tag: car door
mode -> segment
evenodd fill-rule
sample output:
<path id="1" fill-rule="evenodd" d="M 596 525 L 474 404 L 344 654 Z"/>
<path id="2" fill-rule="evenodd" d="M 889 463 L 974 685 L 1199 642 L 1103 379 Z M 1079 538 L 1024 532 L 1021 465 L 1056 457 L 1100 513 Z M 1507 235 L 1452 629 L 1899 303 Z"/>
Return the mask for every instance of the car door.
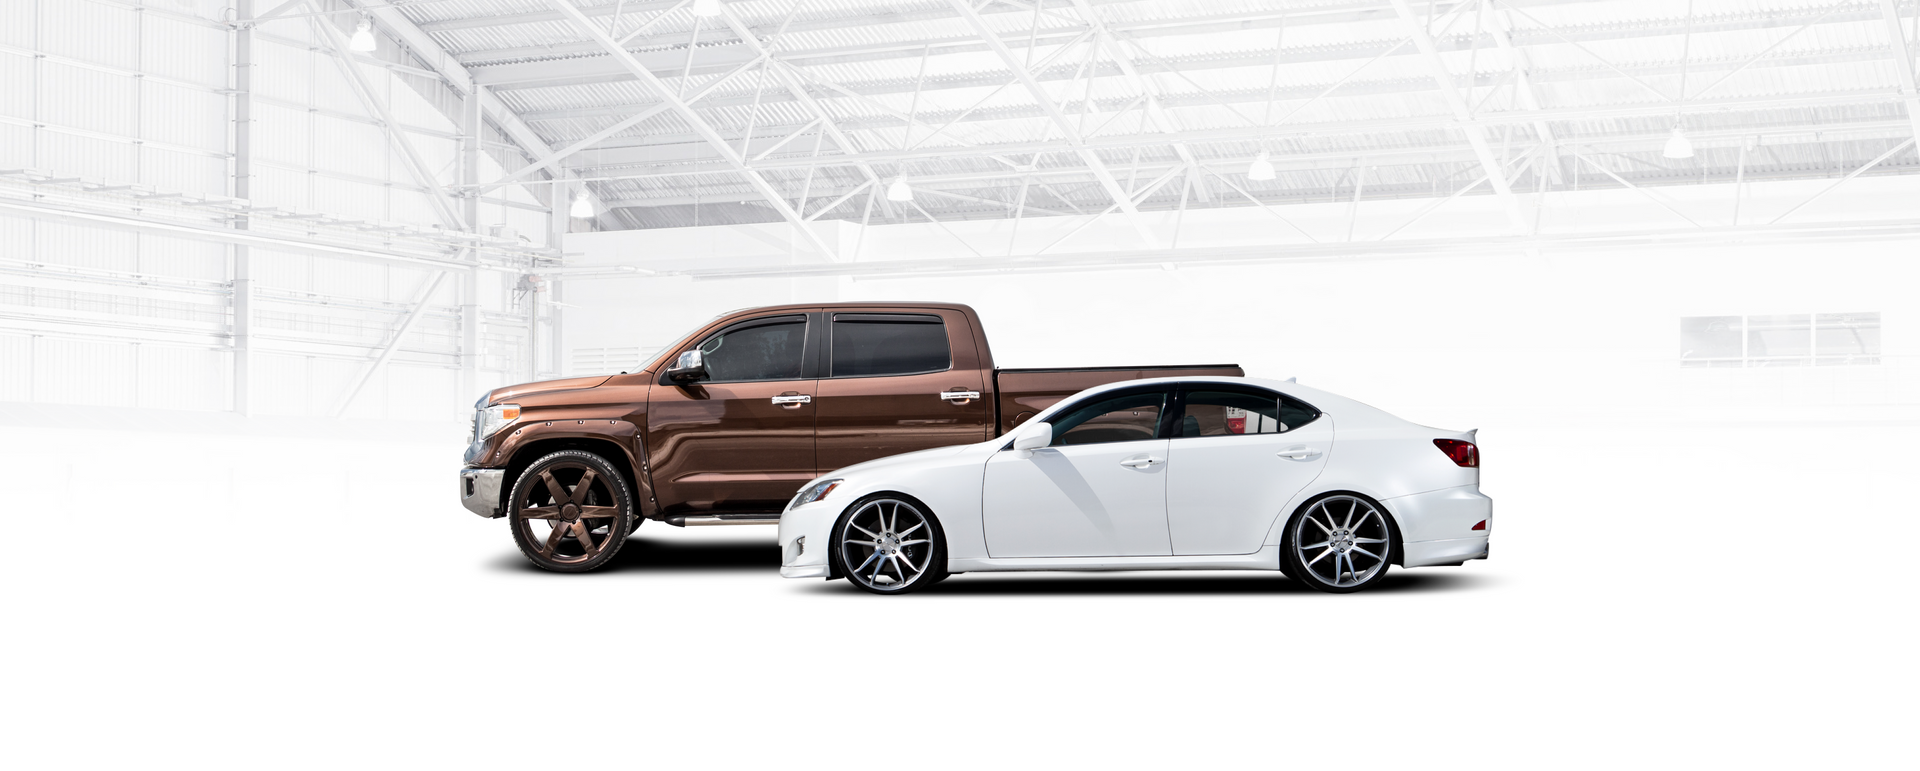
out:
<path id="1" fill-rule="evenodd" d="M 816 475 L 814 436 L 816 375 L 811 365 L 817 334 L 810 331 L 810 314 L 792 312 L 739 321 L 705 337 L 686 350 L 701 349 L 708 376 L 695 382 L 676 382 L 662 375 L 649 394 L 647 445 L 656 497 L 664 514 L 779 512 L 802 484 Z"/>
<path id="2" fill-rule="evenodd" d="M 1168 453 L 1167 499 L 1169 530 L 1175 555 L 1214 555 L 1255 553 L 1288 502 L 1322 472 L 1333 447 L 1334 420 L 1300 401 L 1265 389 L 1203 385 L 1183 390 L 1176 406 L 1180 414 L 1172 427 Z"/>
<path id="3" fill-rule="evenodd" d="M 1164 387 L 1147 387 L 1098 394 L 1055 414 L 1053 444 L 1027 453 L 1007 449 L 993 455 L 985 466 L 982 497 L 984 530 L 991 558 L 1148 556 L 1171 554 L 1165 508 L 1168 446 L 1160 425 L 1171 391 Z"/>
<path id="4" fill-rule="evenodd" d="M 825 367 L 818 385 L 816 435 L 819 471 L 823 473 L 864 461 L 917 450 L 977 442 L 990 438 L 988 405 L 982 396 L 983 376 L 966 316 L 958 311 L 932 310 L 922 313 L 829 311 L 822 314 L 826 329 Z"/>

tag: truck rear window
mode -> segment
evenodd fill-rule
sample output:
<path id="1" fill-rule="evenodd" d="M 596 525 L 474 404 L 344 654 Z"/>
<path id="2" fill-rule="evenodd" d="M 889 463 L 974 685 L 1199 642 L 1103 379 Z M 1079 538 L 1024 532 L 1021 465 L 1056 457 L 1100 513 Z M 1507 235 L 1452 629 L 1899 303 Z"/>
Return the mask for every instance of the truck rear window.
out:
<path id="1" fill-rule="evenodd" d="M 914 314 L 834 314 L 831 337 L 831 377 L 867 377 L 939 372 L 951 367 L 951 353 L 943 321 L 938 316 Z"/>

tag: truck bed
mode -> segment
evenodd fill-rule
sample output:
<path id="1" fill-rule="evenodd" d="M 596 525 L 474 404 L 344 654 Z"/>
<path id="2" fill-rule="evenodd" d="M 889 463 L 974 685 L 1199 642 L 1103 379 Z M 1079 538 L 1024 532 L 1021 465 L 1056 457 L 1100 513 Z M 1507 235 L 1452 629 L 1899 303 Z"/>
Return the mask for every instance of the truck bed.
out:
<path id="1" fill-rule="evenodd" d="M 1244 376 L 1244 370 L 1237 364 L 1197 365 L 1023 369 L 994 369 L 993 374 L 996 398 L 995 409 L 996 436 L 1002 435 L 1038 412 L 1079 391 L 1098 385 L 1135 379 L 1190 376 Z"/>

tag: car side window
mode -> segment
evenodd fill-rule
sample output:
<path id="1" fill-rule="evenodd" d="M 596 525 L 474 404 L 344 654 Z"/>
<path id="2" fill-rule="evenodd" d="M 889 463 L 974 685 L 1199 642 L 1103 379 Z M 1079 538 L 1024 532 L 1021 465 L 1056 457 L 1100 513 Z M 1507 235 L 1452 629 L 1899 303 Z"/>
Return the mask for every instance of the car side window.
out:
<path id="1" fill-rule="evenodd" d="M 1050 419 L 1053 429 L 1053 440 L 1050 446 L 1060 446 L 1148 440 L 1158 437 L 1158 427 L 1168 394 L 1163 391 L 1148 391 L 1101 398 L 1077 407 L 1071 407 Z"/>
<path id="2" fill-rule="evenodd" d="M 707 339 L 699 345 L 708 375 L 707 381 L 716 383 L 773 380 L 796 380 L 801 378 L 806 327 L 805 316 L 792 316 L 769 322 L 756 320 L 732 327 Z"/>
<path id="3" fill-rule="evenodd" d="M 916 314 L 867 314 L 835 313 L 831 325 L 831 354 L 830 377 L 872 377 L 940 372 L 951 368 L 951 352 L 944 322 L 939 316 Z"/>
<path id="4" fill-rule="evenodd" d="M 1285 433 L 1318 418 L 1318 411 L 1290 397 L 1269 392 L 1211 391 L 1196 391 L 1187 392 L 1180 422 L 1174 432 L 1175 437 L 1194 437 Z"/>

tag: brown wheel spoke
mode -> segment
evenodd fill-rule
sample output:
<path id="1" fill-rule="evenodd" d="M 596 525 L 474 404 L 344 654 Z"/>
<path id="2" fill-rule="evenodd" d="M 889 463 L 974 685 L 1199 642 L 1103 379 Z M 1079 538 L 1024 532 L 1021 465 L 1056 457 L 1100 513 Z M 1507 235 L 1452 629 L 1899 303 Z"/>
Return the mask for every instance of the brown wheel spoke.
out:
<path id="1" fill-rule="evenodd" d="M 522 509 L 521 516 L 524 519 L 529 519 L 552 520 L 559 519 L 561 515 L 558 507 L 549 506 L 545 507 L 530 507 Z"/>
<path id="2" fill-rule="evenodd" d="M 570 527 L 556 524 L 550 532 L 542 551 L 544 554 L 553 555 L 564 534 Z"/>
<path id="3" fill-rule="evenodd" d="M 554 478 L 549 470 L 541 470 L 540 475 L 544 482 L 552 499 L 552 503 L 557 505 L 570 501 L 570 496 L 562 485 Z"/>
<path id="4" fill-rule="evenodd" d="M 574 522 L 572 528 L 575 532 L 574 536 L 581 545 L 584 552 L 589 554 L 595 550 L 595 545 L 592 539 L 590 530 L 584 522 Z"/>
<path id="5" fill-rule="evenodd" d="M 582 506 L 580 509 L 580 518 L 585 519 L 590 519 L 613 518 L 618 516 L 618 508 L 609 506 Z"/>
<path id="6" fill-rule="evenodd" d="M 569 501 L 577 505 L 585 505 L 587 497 L 590 492 L 592 483 L 596 480 L 597 474 L 591 469 L 587 469 L 575 486 Z"/>

